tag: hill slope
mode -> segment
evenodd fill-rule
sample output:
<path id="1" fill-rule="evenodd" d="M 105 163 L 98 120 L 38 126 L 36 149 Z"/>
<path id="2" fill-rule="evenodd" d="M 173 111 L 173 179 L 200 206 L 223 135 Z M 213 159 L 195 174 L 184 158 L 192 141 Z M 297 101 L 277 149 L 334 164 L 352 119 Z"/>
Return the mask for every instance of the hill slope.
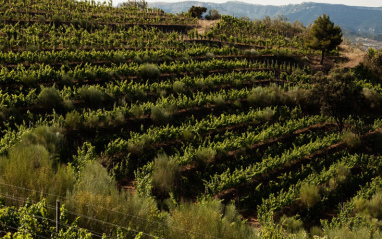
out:
<path id="1" fill-rule="evenodd" d="M 207 7 L 209 9 L 217 9 L 221 14 L 228 15 L 232 15 L 238 17 L 248 17 L 251 19 L 261 19 L 267 16 L 274 17 L 281 15 L 293 21 L 298 20 L 306 25 L 314 21 L 319 15 L 326 14 L 330 16 L 333 21 L 344 29 L 354 32 L 363 32 L 373 34 L 382 34 L 382 8 L 370 8 L 331 4 L 314 3 L 310 2 L 294 5 L 293 4 L 282 6 L 258 5 L 232 1 L 220 4 L 216 3 L 209 3 L 194 1 L 186 1 L 188 2 L 170 3 L 150 3 L 150 6 L 160 8 L 167 12 L 173 13 L 186 12 L 190 7 L 194 5 Z"/>

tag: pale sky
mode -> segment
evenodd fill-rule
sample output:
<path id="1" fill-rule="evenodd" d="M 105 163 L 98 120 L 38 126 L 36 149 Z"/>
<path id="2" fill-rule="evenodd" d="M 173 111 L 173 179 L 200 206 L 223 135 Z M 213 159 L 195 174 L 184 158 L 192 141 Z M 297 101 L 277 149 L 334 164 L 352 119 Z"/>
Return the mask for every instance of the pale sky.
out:
<path id="1" fill-rule="evenodd" d="M 342 4 L 352 6 L 356 6 L 377 7 L 382 7 L 382 1 L 380 0 L 331 0 L 333 1 L 325 0 L 315 0 L 310 2 L 314 2 L 321 3 Z M 282 5 L 295 4 L 299 4 L 303 2 L 307 2 L 310 0 L 254 0 L 241 0 L 241 2 L 245 2 L 254 4 L 267 5 Z M 186 0 L 145 0 L 148 2 L 179 2 L 184 1 Z M 192 0 L 195 1 L 211 2 L 220 3 L 227 2 L 227 0 Z M 113 5 L 123 2 L 127 1 L 125 0 L 113 0 Z"/>

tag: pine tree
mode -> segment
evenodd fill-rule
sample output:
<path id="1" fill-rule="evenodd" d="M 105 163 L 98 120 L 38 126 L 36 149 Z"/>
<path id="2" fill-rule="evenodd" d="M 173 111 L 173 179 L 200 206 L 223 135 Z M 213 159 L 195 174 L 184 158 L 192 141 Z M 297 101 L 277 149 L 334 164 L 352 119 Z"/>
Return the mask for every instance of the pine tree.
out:
<path id="1" fill-rule="evenodd" d="M 336 25 L 336 27 L 329 17 L 324 14 L 318 18 L 314 21 L 314 25 L 311 28 L 308 34 L 305 38 L 305 42 L 306 46 L 316 50 L 322 50 L 322 56 L 320 64 L 322 65 L 324 60 L 325 52 L 335 49 L 339 45 L 341 44 L 342 40 L 342 31 L 340 27 Z"/>

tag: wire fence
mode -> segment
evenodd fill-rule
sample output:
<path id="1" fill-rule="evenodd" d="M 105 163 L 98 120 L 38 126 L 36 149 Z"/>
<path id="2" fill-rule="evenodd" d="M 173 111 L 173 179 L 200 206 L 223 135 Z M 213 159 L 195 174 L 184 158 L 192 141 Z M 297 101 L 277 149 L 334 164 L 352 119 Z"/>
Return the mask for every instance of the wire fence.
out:
<path id="1" fill-rule="evenodd" d="M 182 231 L 187 232 L 185 233 L 201 236 L 207 238 L 220 239 L 214 236 L 185 229 L 185 228 L 178 227 L 169 225 L 162 222 L 150 220 L 145 218 L 130 214 L 95 205 L 88 204 L 81 202 L 84 205 L 88 207 L 102 209 L 108 212 L 114 213 L 125 216 L 135 219 L 140 220 L 146 223 L 152 224 L 156 224 L 164 227 Z M 100 223 L 104 223 L 106 225 L 128 230 L 133 232 L 140 233 L 147 236 L 157 238 L 162 238 L 157 236 L 156 236 L 140 231 L 135 230 L 131 228 L 127 228 L 123 226 L 105 221 L 72 211 L 66 210 L 67 213 Z M 71 201 L 75 203 L 79 201 L 58 195 L 53 194 L 35 190 L 23 187 L 13 185 L 5 183 L 0 181 L 0 185 L 15 188 L 21 190 L 37 193 L 40 195 L 44 195 L 51 196 L 64 201 Z M 52 209 L 56 210 L 55 206 L 46 204 L 46 207 Z"/>

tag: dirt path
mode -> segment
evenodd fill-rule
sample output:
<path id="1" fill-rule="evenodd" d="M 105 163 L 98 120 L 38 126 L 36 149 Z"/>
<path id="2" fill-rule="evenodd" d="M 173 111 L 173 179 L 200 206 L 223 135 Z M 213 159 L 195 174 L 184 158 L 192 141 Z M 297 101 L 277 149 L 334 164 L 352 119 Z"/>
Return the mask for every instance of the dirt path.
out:
<path id="1" fill-rule="evenodd" d="M 221 21 L 221 19 L 217 19 L 219 20 L 200 20 L 198 21 L 198 25 L 200 26 L 197 30 L 199 34 L 203 34 L 211 29 L 216 23 Z"/>
<path id="2" fill-rule="evenodd" d="M 353 48 L 348 46 L 349 45 L 340 45 L 341 50 L 340 53 L 340 57 L 343 57 L 348 60 L 347 61 L 342 63 L 339 63 L 338 66 L 342 68 L 353 68 L 357 66 L 362 60 L 363 58 L 366 54 L 367 53 L 357 48 Z"/>

